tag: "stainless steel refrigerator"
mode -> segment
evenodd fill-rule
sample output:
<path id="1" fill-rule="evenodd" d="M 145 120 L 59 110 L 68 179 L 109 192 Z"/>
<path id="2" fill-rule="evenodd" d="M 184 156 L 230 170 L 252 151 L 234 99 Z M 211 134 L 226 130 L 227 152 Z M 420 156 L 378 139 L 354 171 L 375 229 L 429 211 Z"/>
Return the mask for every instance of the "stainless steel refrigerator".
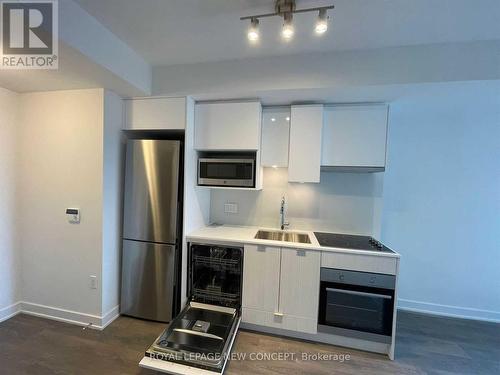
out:
<path id="1" fill-rule="evenodd" d="M 180 300 L 180 253 L 182 226 L 182 159 L 181 155 L 182 141 L 130 139 L 127 141 L 125 183 L 122 262 L 121 309 L 122 314 L 145 319 L 168 322 L 178 313 Z"/>

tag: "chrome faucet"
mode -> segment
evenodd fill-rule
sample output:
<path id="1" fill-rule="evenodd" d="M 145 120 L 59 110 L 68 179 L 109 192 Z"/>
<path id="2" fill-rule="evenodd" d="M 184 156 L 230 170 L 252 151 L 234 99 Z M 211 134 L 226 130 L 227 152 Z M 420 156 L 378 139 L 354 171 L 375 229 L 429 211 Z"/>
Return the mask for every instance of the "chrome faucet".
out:
<path id="1" fill-rule="evenodd" d="M 285 221 L 285 197 L 283 196 L 281 200 L 280 215 L 280 224 L 281 230 L 284 230 L 286 226 L 288 226 L 291 224 Z"/>

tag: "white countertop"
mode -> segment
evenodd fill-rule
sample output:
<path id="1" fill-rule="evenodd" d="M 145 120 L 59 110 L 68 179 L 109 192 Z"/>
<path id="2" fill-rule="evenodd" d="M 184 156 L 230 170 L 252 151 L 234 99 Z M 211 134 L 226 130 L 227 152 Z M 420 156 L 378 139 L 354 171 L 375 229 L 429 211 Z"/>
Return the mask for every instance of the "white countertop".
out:
<path id="1" fill-rule="evenodd" d="M 270 230 L 277 230 L 274 228 L 270 228 L 243 226 L 217 225 L 203 227 L 190 233 L 186 236 L 188 241 L 215 241 L 225 243 L 250 244 L 272 246 L 321 251 L 325 251 L 368 255 L 398 258 L 401 256 L 397 253 L 390 253 L 374 251 L 359 250 L 328 247 L 324 247 L 320 246 L 312 231 L 294 230 L 288 230 L 291 232 L 304 233 L 308 234 L 311 241 L 310 244 L 291 242 L 267 240 L 254 238 L 259 229 Z"/>

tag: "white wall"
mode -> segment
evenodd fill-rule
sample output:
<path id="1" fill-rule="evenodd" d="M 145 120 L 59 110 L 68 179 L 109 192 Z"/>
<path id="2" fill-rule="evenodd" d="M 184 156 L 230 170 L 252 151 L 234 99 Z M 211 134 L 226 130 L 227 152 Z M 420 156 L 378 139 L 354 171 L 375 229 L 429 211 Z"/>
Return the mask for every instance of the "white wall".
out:
<path id="1" fill-rule="evenodd" d="M 383 174 L 363 173 L 343 173 L 321 172 L 321 184 L 309 184 L 287 183 L 287 168 L 264 168 L 263 191 L 218 190 L 214 189 L 211 193 L 211 203 L 210 218 L 211 222 L 227 224 L 260 226 L 278 228 L 280 223 L 280 217 L 279 213 L 281 197 L 285 194 L 287 202 L 287 220 L 291 224 L 290 228 L 307 230 L 312 229 L 345 233 L 378 235 L 380 218 L 380 202 L 382 198 L 383 180 Z M 224 213 L 224 203 L 238 203 L 238 214 L 233 214 Z"/>
<path id="2" fill-rule="evenodd" d="M 0 88 L 0 322 L 18 310 L 16 304 L 20 298 L 20 287 L 21 267 L 19 247 L 17 245 L 15 215 L 16 190 L 17 186 L 16 181 L 17 137 L 17 122 L 18 94 Z"/>
<path id="3" fill-rule="evenodd" d="M 383 241 L 402 254 L 399 298 L 402 307 L 426 311 L 500 321 L 500 82 L 483 82 L 455 83 L 436 87 L 424 85 L 409 95 L 390 104 L 388 161 L 384 182 L 384 202 L 382 232 Z"/>
<path id="4" fill-rule="evenodd" d="M 196 173 L 198 160 L 197 159 L 197 153 L 194 147 L 194 103 L 193 99 L 188 97 L 186 101 L 186 120 L 185 139 L 184 146 L 185 150 L 184 157 L 184 170 L 188 172 L 184 174 L 183 230 L 184 234 L 188 234 L 193 231 L 209 224 L 210 194 L 210 190 L 197 187 L 197 177 Z M 187 262 L 188 254 L 187 243 L 183 240 L 182 249 L 182 260 L 181 291 L 181 305 L 184 305 L 187 298 L 186 292 L 187 276 L 188 271 Z"/>
<path id="5" fill-rule="evenodd" d="M 320 88 L 341 88 L 410 83 L 459 81 L 472 80 L 500 79 L 500 63 L 500 41 L 480 41 L 467 43 L 452 43 L 386 48 L 358 51 L 341 51 L 238 60 L 209 63 L 186 64 L 153 68 L 153 95 L 188 95 L 211 94 L 202 98 L 207 99 L 215 99 L 259 96 L 260 90 L 290 90 Z"/>
<path id="6" fill-rule="evenodd" d="M 102 211 L 103 169 L 103 89 L 22 94 L 20 98 L 19 145 L 17 151 L 19 157 L 18 178 L 18 212 L 20 245 L 22 249 L 23 269 L 23 308 L 37 313 L 64 316 L 71 320 L 97 322 L 97 317 L 101 315 L 101 289 L 89 289 L 89 275 L 96 275 L 101 283 L 101 251 L 103 243 L 103 215 Z M 69 224 L 64 211 L 69 207 L 81 208 L 81 224 Z"/>
<path id="7" fill-rule="evenodd" d="M 125 140 L 122 133 L 123 119 L 123 102 L 120 97 L 109 91 L 104 91 L 103 153 L 103 194 L 102 221 L 103 225 L 102 236 L 102 314 L 111 318 L 117 315 L 119 308 L 120 275 L 122 216 Z"/>

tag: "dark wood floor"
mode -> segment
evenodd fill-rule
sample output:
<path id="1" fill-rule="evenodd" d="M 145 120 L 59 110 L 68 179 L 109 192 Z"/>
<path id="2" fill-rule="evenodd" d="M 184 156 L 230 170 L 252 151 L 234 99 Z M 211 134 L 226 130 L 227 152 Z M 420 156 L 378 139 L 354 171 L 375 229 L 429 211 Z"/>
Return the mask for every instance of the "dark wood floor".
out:
<path id="1" fill-rule="evenodd" d="M 296 354 L 295 360 L 283 361 L 257 361 L 248 359 L 230 362 L 226 374 L 451 374 L 500 374 L 500 324 L 433 317 L 403 312 L 398 315 L 398 327 L 396 361 L 390 361 L 384 356 L 338 347 L 304 342 L 245 331 L 239 332 L 234 349 L 235 353 L 291 352 Z M 84 330 L 80 327 L 25 315 L 20 315 L 0 324 L 0 374 L 31 374 L 35 375 L 54 374 L 154 374 L 137 366 L 145 349 L 163 329 L 165 325 L 123 317 L 118 319 L 103 331 Z M 301 353 L 350 354 L 350 360 L 342 362 L 336 361 L 301 361 Z"/>

